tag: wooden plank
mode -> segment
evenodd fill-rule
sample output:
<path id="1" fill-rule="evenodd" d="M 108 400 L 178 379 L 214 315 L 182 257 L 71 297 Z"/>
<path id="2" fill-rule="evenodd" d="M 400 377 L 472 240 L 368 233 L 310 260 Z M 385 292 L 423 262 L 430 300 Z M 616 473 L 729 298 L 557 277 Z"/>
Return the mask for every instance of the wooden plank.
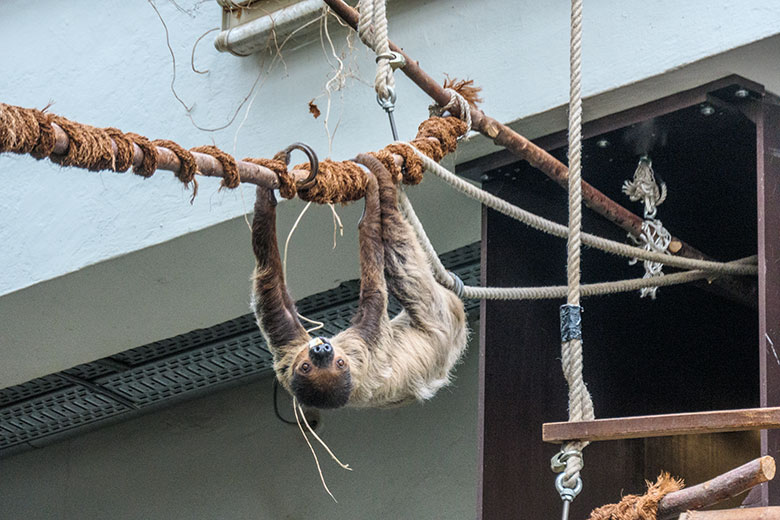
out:
<path id="1" fill-rule="evenodd" d="M 544 442 L 559 443 L 569 440 L 595 441 L 709 433 L 736 431 L 759 430 L 780 428 L 780 407 L 657 415 L 602 419 L 592 421 L 547 423 L 543 425 L 543 438 Z"/>

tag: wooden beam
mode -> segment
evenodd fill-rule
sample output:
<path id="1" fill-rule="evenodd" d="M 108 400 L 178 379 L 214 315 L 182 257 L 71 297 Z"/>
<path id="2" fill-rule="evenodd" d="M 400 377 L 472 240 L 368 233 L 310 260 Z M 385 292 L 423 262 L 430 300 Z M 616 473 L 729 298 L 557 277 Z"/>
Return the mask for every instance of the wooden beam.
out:
<path id="1" fill-rule="evenodd" d="M 570 440 L 596 441 L 666 436 L 780 428 L 780 407 L 747 409 L 643 416 L 603 419 L 579 422 L 561 422 L 544 424 L 542 437 L 545 442 L 558 443 Z"/>
<path id="2" fill-rule="evenodd" d="M 689 510 L 698 509 L 709 506 L 738 495 L 762 483 L 773 480 L 776 469 L 775 460 L 769 456 L 764 456 L 749 462 L 703 483 L 668 494 L 659 502 L 657 510 L 657 520 L 672 520 Z M 744 518 L 760 518 L 754 516 Z"/>

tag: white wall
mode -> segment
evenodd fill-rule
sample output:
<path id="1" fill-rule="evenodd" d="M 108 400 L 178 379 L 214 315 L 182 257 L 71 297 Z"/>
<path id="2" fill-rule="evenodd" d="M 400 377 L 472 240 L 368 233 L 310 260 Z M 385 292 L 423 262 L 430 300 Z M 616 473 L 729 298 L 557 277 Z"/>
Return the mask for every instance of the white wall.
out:
<path id="1" fill-rule="evenodd" d="M 478 342 L 473 340 L 464 362 L 456 368 L 456 383 L 440 392 L 432 401 L 392 410 L 348 410 L 325 412 L 320 435 L 342 461 L 354 468 L 350 473 L 339 468 L 320 447 L 318 452 L 327 484 L 340 503 L 335 504 L 322 488 L 312 456 L 296 426 L 284 425 L 273 416 L 271 378 L 246 386 L 230 389 L 162 411 L 35 450 L 0 460 L 0 518 L 7 520 L 125 520 L 184 520 L 379 519 L 474 519 L 476 508 L 476 439 Z M 281 414 L 291 417 L 289 398 L 281 391 Z"/>
<path id="2" fill-rule="evenodd" d="M 212 142 L 232 152 L 237 126 L 213 134 L 196 130 L 170 91 L 171 62 L 160 23 L 150 5 L 143 1 L 70 2 L 7 0 L 0 4 L 0 47 L 14 50 L 0 55 L 2 102 L 39 108 L 54 100 L 53 111 L 79 121 L 137 131 L 153 138 L 170 137 L 189 147 Z M 67 170 L 26 157 L 0 157 L 0 176 L 6 195 L 0 208 L 2 252 L 0 258 L 0 295 L 242 215 L 250 208 L 237 192 L 217 191 L 218 181 L 205 178 L 200 196 L 191 208 L 187 194 L 169 172 L 145 181 L 132 176 Z M 399 2 L 391 4 L 390 34 L 437 79 L 445 73 L 473 78 L 484 88 L 485 111 L 506 122 L 560 105 L 568 98 L 568 1 L 494 0 L 483 2 L 443 1 Z M 631 83 L 679 66 L 780 32 L 780 5 L 775 0 L 657 1 L 634 0 L 618 2 L 594 1 L 587 4 L 584 17 L 584 94 L 591 95 Z M 301 49 L 283 53 L 284 62 L 263 76 L 263 84 L 235 144 L 236 155 L 270 156 L 294 140 L 309 142 L 324 155 L 327 146 L 322 123 L 309 116 L 307 102 L 322 92 L 330 70 L 318 41 Z M 188 61 L 195 38 L 219 23 L 219 9 L 215 1 L 178 2 L 190 12 L 182 13 L 170 1 L 156 0 L 169 28 L 173 48 L 177 55 L 177 91 L 193 107 L 192 116 L 201 126 L 214 127 L 225 124 L 267 60 L 261 56 L 241 58 L 215 52 L 208 38 L 197 51 L 197 67 L 211 71 L 205 76 L 192 73 Z M 369 86 L 354 82 L 344 92 L 345 104 L 336 99 L 335 114 L 344 113 L 332 154 L 341 159 L 382 146 L 389 140 L 386 122 Z M 401 136 L 410 137 L 424 116 L 428 99 L 405 79 L 400 79 L 397 116 Z M 354 53 L 363 80 L 372 78 L 372 59 L 360 45 Z M 334 38 L 340 47 L 345 35 L 331 19 Z M 248 187 L 243 198 L 252 198 Z"/>

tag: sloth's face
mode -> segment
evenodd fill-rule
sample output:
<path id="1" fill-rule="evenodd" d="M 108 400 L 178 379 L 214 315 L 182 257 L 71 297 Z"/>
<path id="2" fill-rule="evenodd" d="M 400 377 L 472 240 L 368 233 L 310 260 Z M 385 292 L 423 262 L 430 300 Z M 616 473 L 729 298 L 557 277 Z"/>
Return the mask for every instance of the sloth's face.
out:
<path id="1" fill-rule="evenodd" d="M 296 397 L 303 405 L 318 408 L 338 408 L 344 406 L 348 402 L 352 387 L 349 365 L 348 360 L 339 347 L 334 347 L 330 342 L 322 338 L 314 338 L 299 352 L 293 365 L 293 377 L 291 383 L 291 388 Z"/>

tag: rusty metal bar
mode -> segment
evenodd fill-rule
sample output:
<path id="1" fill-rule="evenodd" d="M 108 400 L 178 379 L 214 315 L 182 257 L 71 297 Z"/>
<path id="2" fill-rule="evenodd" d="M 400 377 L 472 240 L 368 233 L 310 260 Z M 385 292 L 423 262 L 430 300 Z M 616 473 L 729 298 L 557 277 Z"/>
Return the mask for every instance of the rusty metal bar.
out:
<path id="1" fill-rule="evenodd" d="M 780 428 L 780 406 L 770 408 L 760 408 L 657 415 L 602 419 L 597 419 L 592 421 L 547 423 L 543 425 L 542 437 L 544 442 L 559 443 L 570 440 L 596 441 L 666 436 Z"/>
<path id="2" fill-rule="evenodd" d="M 477 108 L 471 107 L 472 127 L 512 153 L 541 171 L 566 190 L 568 181 L 568 168 L 549 153 L 507 126 L 488 116 Z M 586 206 L 635 236 L 640 236 L 643 219 L 622 206 L 588 183 L 582 181 L 582 199 Z M 443 107 L 450 101 L 450 95 L 410 57 L 398 46 L 390 42 L 391 50 L 404 56 L 406 63 L 400 70 L 438 104 Z M 728 277 L 713 281 L 723 292 L 740 302 L 755 306 L 755 293 L 739 284 L 733 284 Z M 357 30 L 359 16 L 357 11 L 341 0 L 324 0 L 327 5 L 341 18 L 353 28 Z M 670 250 L 673 254 L 690 258 L 711 260 L 713 259 L 676 237 L 672 237 Z"/>
<path id="3" fill-rule="evenodd" d="M 775 474 L 776 467 L 774 459 L 770 456 L 763 456 L 703 483 L 668 494 L 659 502 L 657 512 L 657 520 L 674 520 L 687 511 L 698 509 L 709 506 L 738 495 L 762 483 L 772 480 Z M 736 518 L 753 519 L 762 518 L 761 516 L 715 516 L 712 520 L 723 518 Z M 707 517 L 693 516 L 688 519 L 703 518 Z M 780 518 L 776 516 L 769 516 L 764 518 Z"/>

